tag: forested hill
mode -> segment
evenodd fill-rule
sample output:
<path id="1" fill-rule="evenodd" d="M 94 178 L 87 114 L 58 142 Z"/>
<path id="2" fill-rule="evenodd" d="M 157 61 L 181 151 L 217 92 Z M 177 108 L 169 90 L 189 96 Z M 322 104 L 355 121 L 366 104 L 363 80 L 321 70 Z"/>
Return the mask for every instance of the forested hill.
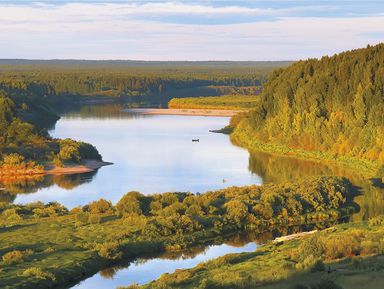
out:
<path id="1" fill-rule="evenodd" d="M 267 145 L 271 151 L 274 147 L 296 149 L 315 152 L 321 152 L 331 158 L 350 157 L 354 159 L 384 162 L 384 43 L 362 49 L 353 50 L 329 57 L 296 62 L 287 68 L 275 71 L 263 88 L 262 99 L 258 108 L 250 113 L 238 123 L 232 138 L 245 146 L 254 147 Z"/>

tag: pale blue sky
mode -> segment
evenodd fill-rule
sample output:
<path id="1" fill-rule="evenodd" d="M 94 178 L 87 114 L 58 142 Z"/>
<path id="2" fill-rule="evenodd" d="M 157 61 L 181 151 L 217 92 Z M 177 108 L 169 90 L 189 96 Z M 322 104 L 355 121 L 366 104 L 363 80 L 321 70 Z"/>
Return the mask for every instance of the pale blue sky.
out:
<path id="1" fill-rule="evenodd" d="M 384 1 L 209 1 L 64 1 L 0 1 L 0 58 L 67 59 L 129 59 L 152 60 L 294 60 L 331 54 L 344 50 L 378 43 L 384 40 Z"/>

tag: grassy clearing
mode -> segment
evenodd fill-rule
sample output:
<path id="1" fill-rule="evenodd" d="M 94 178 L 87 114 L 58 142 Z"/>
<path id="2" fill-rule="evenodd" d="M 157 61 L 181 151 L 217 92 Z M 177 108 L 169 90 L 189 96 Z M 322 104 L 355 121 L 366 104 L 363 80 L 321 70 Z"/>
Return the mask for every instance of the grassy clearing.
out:
<path id="1" fill-rule="evenodd" d="M 247 110 L 257 105 L 260 100 L 259 96 L 249 95 L 226 95 L 222 96 L 200 97 L 177 98 L 172 98 L 168 104 L 168 108 L 181 109 L 206 109 L 243 110 Z"/>

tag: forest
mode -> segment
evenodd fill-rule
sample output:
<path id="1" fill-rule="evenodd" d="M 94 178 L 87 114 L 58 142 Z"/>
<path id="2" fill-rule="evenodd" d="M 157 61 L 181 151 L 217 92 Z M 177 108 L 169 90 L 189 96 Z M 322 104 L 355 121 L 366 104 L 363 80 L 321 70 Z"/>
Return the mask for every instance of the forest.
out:
<path id="1" fill-rule="evenodd" d="M 260 102 L 255 109 L 239 118 L 233 123 L 236 127 L 232 137 L 235 142 L 245 146 L 272 151 L 277 151 L 301 154 L 307 156 L 311 155 L 319 158 L 336 159 L 349 163 L 357 160 L 359 168 L 368 168 L 376 170 L 384 164 L 384 68 L 382 64 L 384 60 L 384 44 L 344 52 L 336 55 L 296 62 L 287 68 L 274 71 L 269 80 L 264 84 Z"/>
<path id="2" fill-rule="evenodd" d="M 1 60 L 0 65 L 0 89 L 9 90 L 20 92 L 27 91 L 31 94 L 42 96 L 49 99 L 55 96 L 65 96 L 69 97 L 82 96 L 95 96 L 122 97 L 150 95 L 158 97 L 165 94 L 173 93 L 182 94 L 189 90 L 193 89 L 192 95 L 196 96 L 205 88 L 211 93 L 225 93 L 238 91 L 243 93 L 252 92 L 252 87 L 257 87 L 264 83 L 275 68 L 287 66 L 290 62 L 163 62 L 98 61 L 73 61 L 67 60 L 55 61 Z M 244 89 L 236 87 L 245 87 Z"/>

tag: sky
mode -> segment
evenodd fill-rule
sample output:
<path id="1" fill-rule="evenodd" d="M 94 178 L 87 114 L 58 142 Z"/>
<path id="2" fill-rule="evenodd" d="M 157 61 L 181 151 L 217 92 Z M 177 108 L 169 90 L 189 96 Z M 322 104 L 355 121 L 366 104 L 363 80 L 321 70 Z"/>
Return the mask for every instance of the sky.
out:
<path id="1" fill-rule="evenodd" d="M 260 1 L 256 0 L 232 1 L 145 1 L 69 1 L 0 1 L 0 58 L 49 59 L 108 59 L 163 60 L 295 60 L 318 57 L 382 42 L 384 38 L 384 1 L 330 1 L 306 0 L 290 1 L 280 0 Z"/>

